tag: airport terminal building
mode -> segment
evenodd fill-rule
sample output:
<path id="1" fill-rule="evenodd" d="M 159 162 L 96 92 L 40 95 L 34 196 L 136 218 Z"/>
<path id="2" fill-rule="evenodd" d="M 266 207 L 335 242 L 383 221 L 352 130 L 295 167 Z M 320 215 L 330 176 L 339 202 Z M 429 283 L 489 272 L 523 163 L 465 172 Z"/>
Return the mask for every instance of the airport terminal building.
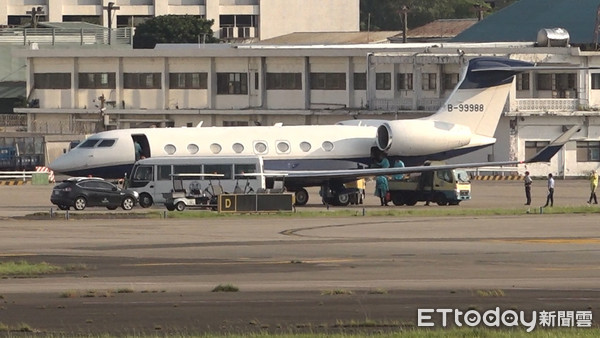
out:
<path id="1" fill-rule="evenodd" d="M 152 126 L 161 127 L 230 126 L 283 123 L 287 125 L 328 124 L 350 119 L 397 119 L 427 116 L 442 105 L 459 80 L 460 71 L 469 59 L 480 56 L 497 56 L 533 62 L 541 66 L 578 67 L 600 66 L 600 54 L 565 45 L 556 47 L 539 47 L 534 43 L 469 43 L 334 45 L 323 46 L 246 44 L 187 45 L 159 46 L 153 50 L 26 49 L 15 51 L 16 55 L 27 59 L 27 91 L 31 107 L 16 110 L 28 114 L 28 132 L 82 135 L 108 129 Z M 600 151 L 600 68 L 547 70 L 523 73 L 516 77 L 495 136 L 497 144 L 457 160 L 479 161 L 525 160 L 570 126 L 580 123 L 583 127 L 575 142 L 570 142 L 549 164 L 532 165 L 526 169 L 539 176 L 552 172 L 560 176 L 579 176 L 599 167 Z"/>

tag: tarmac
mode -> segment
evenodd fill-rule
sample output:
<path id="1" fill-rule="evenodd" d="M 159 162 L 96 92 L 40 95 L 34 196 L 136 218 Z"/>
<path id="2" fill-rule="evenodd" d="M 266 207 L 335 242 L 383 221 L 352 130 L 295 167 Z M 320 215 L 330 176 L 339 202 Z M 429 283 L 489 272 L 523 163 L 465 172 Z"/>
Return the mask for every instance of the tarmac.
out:
<path id="1" fill-rule="evenodd" d="M 407 209 L 432 210 L 442 208 L 514 208 L 524 210 L 522 215 L 508 216 L 404 217 L 368 216 L 368 211 L 403 207 L 380 207 L 369 186 L 365 205 L 348 206 L 357 210 L 365 209 L 367 216 L 338 217 L 260 216 L 251 215 L 201 218 L 130 218 L 130 213 L 92 208 L 79 214 L 106 213 L 106 218 L 72 219 L 47 216 L 52 206 L 49 202 L 51 186 L 0 186 L 0 261 L 44 262 L 67 268 L 64 272 L 33 278 L 0 278 L 0 322 L 15 331 L 23 322 L 34 331 L 49 334 L 157 334 L 248 333 L 259 332 L 284 333 L 384 332 L 416 327 L 419 309 L 503 310 L 536 311 L 598 311 L 600 270 L 600 240 L 597 214 L 577 214 L 561 215 L 525 213 L 523 184 L 518 181 L 473 181 L 473 199 L 458 206 L 425 206 L 421 203 Z M 584 206 L 590 191 L 586 180 L 556 180 L 555 206 Z M 535 181 L 533 191 L 535 208 L 545 202 L 545 181 Z M 308 209 L 327 212 L 312 189 Z M 238 287 L 238 292 L 211 292 L 218 284 Z M 143 214 L 148 210 L 137 207 L 133 213 Z M 434 316 L 433 321 L 440 327 L 440 318 Z"/>

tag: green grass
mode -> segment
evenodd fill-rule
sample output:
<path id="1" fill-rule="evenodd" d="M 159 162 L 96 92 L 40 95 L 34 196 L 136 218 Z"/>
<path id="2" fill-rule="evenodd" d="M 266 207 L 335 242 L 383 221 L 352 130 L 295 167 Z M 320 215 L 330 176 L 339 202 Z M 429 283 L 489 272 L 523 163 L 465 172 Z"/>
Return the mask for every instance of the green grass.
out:
<path id="1" fill-rule="evenodd" d="M 37 276 L 55 273 L 60 273 L 65 271 L 65 269 L 59 266 L 49 264 L 45 262 L 37 263 L 30 263 L 23 260 L 19 261 L 0 262 L 0 277 L 35 277 Z"/>
<path id="2" fill-rule="evenodd" d="M 230 284 L 220 284 L 211 290 L 213 291 L 211 292 L 238 292 L 239 290 L 239 288 L 234 285 Z"/>

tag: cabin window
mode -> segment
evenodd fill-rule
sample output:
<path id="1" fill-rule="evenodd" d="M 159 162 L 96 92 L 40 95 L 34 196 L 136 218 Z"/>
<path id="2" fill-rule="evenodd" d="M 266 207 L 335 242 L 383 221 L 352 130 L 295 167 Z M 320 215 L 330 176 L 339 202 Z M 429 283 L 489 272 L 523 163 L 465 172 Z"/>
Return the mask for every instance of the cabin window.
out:
<path id="1" fill-rule="evenodd" d="M 98 147 L 110 147 L 114 145 L 115 141 L 114 139 L 104 139 L 106 140 L 102 140 L 98 145 Z"/>
<path id="2" fill-rule="evenodd" d="M 81 89 L 116 89 L 115 74 L 113 71 L 112 73 L 79 73 L 78 76 L 79 83 L 78 86 Z"/>
<path id="3" fill-rule="evenodd" d="M 241 144 L 239 143 L 235 143 L 232 145 L 232 149 L 234 152 L 239 154 L 239 153 L 243 152 L 244 148 L 245 147 Z"/>
<path id="4" fill-rule="evenodd" d="M 353 89 L 356 90 L 366 90 L 367 86 L 366 73 L 354 73 L 353 76 Z"/>
<path id="5" fill-rule="evenodd" d="M 278 153 L 289 153 L 290 147 L 288 142 L 281 141 L 277 143 L 277 149 Z"/>
<path id="6" fill-rule="evenodd" d="M 99 139 L 88 139 L 78 146 L 80 148 L 92 148 L 101 140 Z"/>
<path id="7" fill-rule="evenodd" d="M 391 88 L 391 74 L 389 73 L 376 73 L 376 90 L 390 90 Z"/>
<path id="8" fill-rule="evenodd" d="M 310 73 L 310 89 L 317 90 L 346 90 L 346 73 Z"/>
<path id="9" fill-rule="evenodd" d="M 217 94 L 223 95 L 224 94 L 248 94 L 248 82 L 246 73 L 217 73 Z"/>
<path id="10" fill-rule="evenodd" d="M 596 141 L 577 141 L 577 162 L 595 162 L 600 161 L 600 142 Z"/>
<path id="11" fill-rule="evenodd" d="M 187 147 L 188 152 L 191 154 L 195 154 L 199 151 L 199 147 L 195 144 L 189 144 Z"/>
<path id="12" fill-rule="evenodd" d="M 167 154 L 172 155 L 176 152 L 176 148 L 175 146 L 171 144 L 168 144 L 164 146 L 164 150 Z"/>
<path id="13" fill-rule="evenodd" d="M 214 143 L 210 145 L 210 149 L 213 154 L 217 154 L 221 152 L 222 150 L 222 149 L 221 145 L 217 144 L 218 143 Z"/>
<path id="14" fill-rule="evenodd" d="M 307 142 L 301 142 L 300 144 L 300 148 L 303 152 L 307 152 L 311 150 L 311 144 Z"/>
<path id="15" fill-rule="evenodd" d="M 332 151 L 334 147 L 333 143 L 329 141 L 326 141 L 322 143 L 322 148 L 326 151 Z"/>
<path id="16" fill-rule="evenodd" d="M 266 73 L 266 90 L 301 90 L 302 86 L 301 73 Z"/>
<path id="17" fill-rule="evenodd" d="M 260 142 L 255 142 L 254 147 L 255 152 L 259 154 L 263 154 L 266 153 L 268 148 L 266 143 L 259 141 Z"/>
<path id="18" fill-rule="evenodd" d="M 39 89 L 71 89 L 71 73 L 34 73 L 34 88 Z"/>

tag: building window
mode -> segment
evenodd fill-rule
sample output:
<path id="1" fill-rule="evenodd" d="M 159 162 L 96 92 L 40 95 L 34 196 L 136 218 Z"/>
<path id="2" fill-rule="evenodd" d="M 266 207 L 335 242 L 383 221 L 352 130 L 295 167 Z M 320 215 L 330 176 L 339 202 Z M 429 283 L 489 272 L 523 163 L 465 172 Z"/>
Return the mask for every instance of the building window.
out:
<path id="1" fill-rule="evenodd" d="M 558 73 L 556 74 L 537 74 L 537 90 L 576 90 L 576 74 L 572 73 Z"/>
<path id="2" fill-rule="evenodd" d="M 549 141 L 525 141 L 525 158 L 528 159 L 532 158 L 532 157 L 549 144 Z"/>
<path id="3" fill-rule="evenodd" d="M 314 90 L 346 90 L 346 78 L 345 73 L 311 73 L 310 78 L 310 88 Z"/>
<path id="4" fill-rule="evenodd" d="M 115 73 L 79 73 L 78 77 L 80 89 L 116 89 L 115 78 Z"/>
<path id="5" fill-rule="evenodd" d="M 591 74 L 591 88 L 594 89 L 600 89 L 600 73 L 595 73 Z"/>
<path id="6" fill-rule="evenodd" d="M 593 162 L 600 161 L 600 141 L 577 141 L 577 162 Z"/>
<path id="7" fill-rule="evenodd" d="M 301 73 L 266 73 L 266 90 L 301 90 L 302 86 Z"/>
<path id="8" fill-rule="evenodd" d="M 34 73 L 34 88 L 39 89 L 71 89 L 71 73 Z"/>
<path id="9" fill-rule="evenodd" d="M 354 73 L 353 76 L 353 89 L 356 90 L 366 90 L 367 86 L 366 73 Z"/>
<path id="10" fill-rule="evenodd" d="M 377 73 L 376 76 L 376 90 L 390 90 L 391 88 L 391 74 L 389 73 Z"/>
<path id="11" fill-rule="evenodd" d="M 413 88 L 413 74 L 411 73 L 398 73 L 398 89 L 401 90 L 412 90 Z"/>
<path id="12" fill-rule="evenodd" d="M 207 73 L 169 73 L 169 89 L 207 89 Z"/>
<path id="13" fill-rule="evenodd" d="M 123 76 L 125 89 L 161 89 L 161 73 L 124 73 Z"/>
<path id="14" fill-rule="evenodd" d="M 521 73 L 516 75 L 516 82 L 517 90 L 528 90 L 530 89 L 529 78 L 529 74 L 525 74 Z"/>
<path id="15" fill-rule="evenodd" d="M 459 74 L 457 73 L 447 73 L 443 74 L 443 86 L 444 90 L 451 90 L 455 88 L 457 86 L 459 78 Z"/>
<path id="16" fill-rule="evenodd" d="M 217 94 L 225 95 L 248 94 L 248 77 L 246 73 L 217 73 Z"/>
<path id="17" fill-rule="evenodd" d="M 423 73 L 422 76 L 422 90 L 427 90 L 429 91 L 436 90 L 437 87 L 436 82 L 437 78 L 437 74 L 435 73 Z"/>

